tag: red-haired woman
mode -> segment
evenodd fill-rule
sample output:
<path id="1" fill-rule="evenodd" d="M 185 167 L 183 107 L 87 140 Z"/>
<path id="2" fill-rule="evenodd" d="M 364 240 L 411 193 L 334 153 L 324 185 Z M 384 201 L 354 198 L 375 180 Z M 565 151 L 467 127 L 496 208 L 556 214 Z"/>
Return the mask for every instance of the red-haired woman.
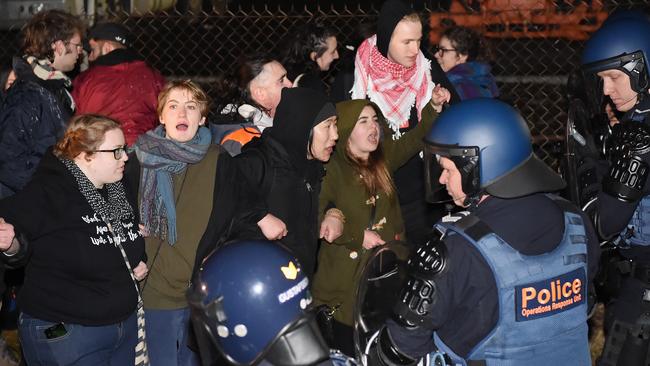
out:
<path id="1" fill-rule="evenodd" d="M 47 151 L 30 183 L 22 191 L 0 202 L 0 256 L 7 263 L 26 262 L 25 281 L 18 298 L 20 308 L 19 333 L 25 359 L 29 365 L 130 365 L 134 364 L 137 339 L 136 311 L 139 297 L 136 283 L 147 275 L 144 242 L 138 230 L 135 201 L 129 199 L 121 182 L 127 157 L 124 136 L 117 122 L 101 116 L 81 115 L 72 119 L 63 137 L 54 148 Z"/>

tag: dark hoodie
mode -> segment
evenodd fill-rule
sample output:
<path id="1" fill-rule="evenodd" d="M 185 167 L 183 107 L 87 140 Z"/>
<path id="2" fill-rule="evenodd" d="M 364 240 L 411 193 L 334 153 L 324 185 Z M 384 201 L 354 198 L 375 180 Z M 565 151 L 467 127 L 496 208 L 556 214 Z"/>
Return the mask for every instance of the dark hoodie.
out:
<path id="1" fill-rule="evenodd" d="M 350 137 L 365 106 L 371 106 L 377 111 L 378 107 L 365 99 L 342 102 L 337 104 L 339 138 L 336 151 L 326 166 L 327 174 L 323 181 L 320 197 L 321 214 L 329 207 L 334 206 L 342 211 L 346 219 L 342 234 L 330 244 L 323 244 L 320 249 L 318 259 L 318 270 L 314 279 L 312 290 L 316 304 L 326 303 L 331 306 L 340 306 L 334 317 L 338 321 L 349 326 L 353 326 L 353 313 L 359 276 L 372 252 L 362 249 L 365 230 L 370 226 L 386 241 L 397 239 L 405 241 L 404 224 L 396 196 L 382 191 L 372 195 L 375 202 L 374 208 L 368 204 L 371 197 L 366 188 L 359 179 L 359 172 L 344 153 Z M 422 149 L 424 136 L 434 122 L 434 116 L 430 116 L 398 140 L 387 138 L 380 140 L 386 166 L 390 174 Z M 379 113 L 378 118 L 384 136 L 390 136 L 391 131 L 383 120 L 383 116 Z M 354 251 L 358 256 L 350 256 Z"/>
<path id="2" fill-rule="evenodd" d="M 274 126 L 266 129 L 261 138 L 256 138 L 245 146 L 241 154 L 236 157 L 235 161 L 244 179 L 243 196 L 240 201 L 260 206 L 255 222 L 270 213 L 282 220 L 287 225 L 288 235 L 280 241 L 296 255 L 307 275 L 311 277 L 315 269 L 318 237 L 318 199 L 322 177 L 324 173 L 323 164 L 317 160 L 307 158 L 307 150 L 312 128 L 322 121 L 334 115 L 334 107 L 323 94 L 304 88 L 285 88 L 282 92 L 281 100 L 274 118 Z M 260 239 L 265 238 L 258 226 L 239 228 L 238 233 L 233 233 L 238 239 Z M 322 115 L 324 110 L 333 112 Z"/>
<path id="3" fill-rule="evenodd" d="M 137 296 L 133 282 L 120 251 L 111 241 L 106 224 L 99 220 L 79 189 L 74 177 L 49 149 L 45 154 L 32 180 L 23 190 L 12 196 L 0 201 L 0 216 L 15 227 L 18 232 L 25 235 L 29 243 L 29 259 L 26 267 L 24 284 L 17 300 L 22 311 L 39 319 L 55 322 L 66 322 L 91 326 L 109 325 L 125 320 L 136 310 Z M 122 244 L 132 266 L 136 266 L 145 256 L 143 239 L 138 233 L 138 221 L 133 218 L 122 222 L 128 237 Z M 135 200 L 130 201 L 131 207 L 138 212 Z"/>
<path id="4" fill-rule="evenodd" d="M 406 229 L 409 240 L 416 244 L 424 243 L 431 227 L 437 218 L 442 215 L 442 207 L 424 204 L 425 188 L 422 159 L 418 156 L 414 156 L 409 161 L 396 171 L 393 178 L 396 186 L 400 203 L 406 223 Z M 405 0 L 388 0 L 383 3 L 378 19 L 376 32 L 377 40 L 377 49 L 384 57 L 388 56 L 389 45 L 396 26 L 405 16 L 414 12 L 413 8 Z M 460 97 L 438 63 L 434 61 L 431 65 L 431 80 L 436 84 L 448 89 L 451 94 L 450 105 L 460 101 Z M 417 109 L 412 107 L 410 114 L 408 127 L 399 130 L 404 133 L 413 128 L 419 123 Z M 353 85 L 354 77 L 342 74 L 336 78 L 343 78 L 351 83 L 343 88 L 347 92 L 346 99 L 350 98 L 350 91 Z M 432 108 L 427 106 L 424 110 Z"/>

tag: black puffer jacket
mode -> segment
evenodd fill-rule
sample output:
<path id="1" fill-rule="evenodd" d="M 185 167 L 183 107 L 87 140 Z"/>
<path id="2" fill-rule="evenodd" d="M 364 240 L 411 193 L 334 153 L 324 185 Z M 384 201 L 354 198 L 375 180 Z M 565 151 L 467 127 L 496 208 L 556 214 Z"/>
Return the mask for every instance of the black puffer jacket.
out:
<path id="1" fill-rule="evenodd" d="M 305 88 L 284 88 L 274 121 L 274 126 L 265 130 L 261 138 L 251 141 L 235 159 L 244 180 L 243 199 L 261 206 L 257 214 L 255 222 L 270 213 L 282 220 L 287 225 L 288 235 L 281 240 L 299 260 L 305 273 L 311 277 L 315 270 L 318 239 L 318 199 L 324 170 L 322 162 L 307 159 L 307 147 L 311 130 L 315 123 L 316 116 L 328 101 L 324 95 Z M 264 238 L 258 226 L 254 224 L 240 229 L 236 235 L 240 238 Z"/>
<path id="2" fill-rule="evenodd" d="M 0 197 L 13 193 L 23 188 L 30 179 L 47 148 L 53 145 L 63 134 L 67 121 L 72 114 L 70 97 L 62 80 L 41 80 L 34 75 L 29 64 L 20 58 L 14 58 L 13 66 L 17 79 L 10 89 L 0 110 L 0 173 Z"/>

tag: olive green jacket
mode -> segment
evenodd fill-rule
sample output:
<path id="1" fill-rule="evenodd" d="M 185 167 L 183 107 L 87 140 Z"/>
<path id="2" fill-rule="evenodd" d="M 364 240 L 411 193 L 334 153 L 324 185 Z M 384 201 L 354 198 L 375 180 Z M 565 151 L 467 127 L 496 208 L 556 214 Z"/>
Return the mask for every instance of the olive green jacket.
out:
<path id="1" fill-rule="evenodd" d="M 371 226 L 385 241 L 398 240 L 405 240 L 403 222 L 396 192 L 389 196 L 383 192 L 371 198 L 359 178 L 359 174 L 343 155 L 350 135 L 363 108 L 372 103 L 366 100 L 352 100 L 337 104 L 339 136 L 335 153 L 326 167 L 327 172 L 323 182 L 320 197 L 320 215 L 330 207 L 334 206 L 343 212 L 346 221 L 342 235 L 332 243 L 322 241 L 318 257 L 318 267 L 312 288 L 315 304 L 326 304 L 340 307 L 334 314 L 335 319 L 347 325 L 352 325 L 354 301 L 358 279 L 371 252 L 362 248 L 365 230 Z M 384 128 L 382 145 L 387 166 L 391 174 L 423 148 L 423 138 L 430 128 L 437 115 L 433 108 L 429 106 L 423 110 L 421 123 L 405 134 L 398 140 L 392 140 L 390 130 Z M 375 214 L 371 219 L 373 199 L 376 205 Z M 381 127 L 387 125 L 380 120 Z"/>
<path id="2" fill-rule="evenodd" d="M 172 246 L 165 240 L 153 235 L 145 238 L 145 242 L 149 271 L 148 277 L 144 283 L 143 294 L 144 306 L 149 309 L 170 310 L 188 307 L 185 295 L 191 278 L 196 256 L 197 248 L 208 224 L 212 208 L 218 157 L 221 150 L 218 145 L 211 145 L 205 157 L 198 163 L 189 165 L 184 171 L 172 176 L 177 219 L 177 242 Z"/>

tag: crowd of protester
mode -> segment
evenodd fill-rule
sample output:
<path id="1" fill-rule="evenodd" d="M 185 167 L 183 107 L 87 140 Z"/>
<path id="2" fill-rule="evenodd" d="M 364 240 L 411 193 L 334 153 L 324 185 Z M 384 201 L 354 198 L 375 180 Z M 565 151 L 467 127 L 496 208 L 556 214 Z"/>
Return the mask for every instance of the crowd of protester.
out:
<path id="1" fill-rule="evenodd" d="M 233 239 L 280 241 L 298 259 L 303 277 L 308 278 L 315 305 L 325 305 L 334 310 L 330 346 L 354 357 L 353 322 L 357 286 L 372 249 L 393 241 L 405 242 L 408 251 L 426 244 L 434 225 L 449 209 L 442 204 L 426 202 L 425 168 L 421 155 L 424 137 L 446 109 L 472 98 L 499 98 L 499 91 L 490 70 L 487 42 L 476 31 L 461 26 L 446 29 L 430 61 L 421 50 L 422 21 L 405 1 L 388 0 L 382 8 L 376 27 L 359 27 L 364 36 L 344 53 L 333 30 L 318 22 L 309 24 L 286 40 L 283 54 L 243 54 L 230 75 L 219 75 L 217 100 L 213 103 L 199 85 L 191 80 L 167 81 L 132 49 L 133 35 L 119 23 L 101 23 L 88 30 L 80 18 L 56 9 L 38 13 L 24 26 L 21 54 L 0 65 L 0 247 L 5 268 L 25 268 L 24 282 L 18 294 L 18 329 L 25 365 L 200 365 L 199 357 L 193 349 L 187 293 L 206 258 Z M 85 57 L 90 65 L 72 80 L 67 74 Z M 336 62 L 342 63 L 333 80 L 323 78 Z M 209 118 L 211 108 L 218 112 L 213 120 Z"/>

